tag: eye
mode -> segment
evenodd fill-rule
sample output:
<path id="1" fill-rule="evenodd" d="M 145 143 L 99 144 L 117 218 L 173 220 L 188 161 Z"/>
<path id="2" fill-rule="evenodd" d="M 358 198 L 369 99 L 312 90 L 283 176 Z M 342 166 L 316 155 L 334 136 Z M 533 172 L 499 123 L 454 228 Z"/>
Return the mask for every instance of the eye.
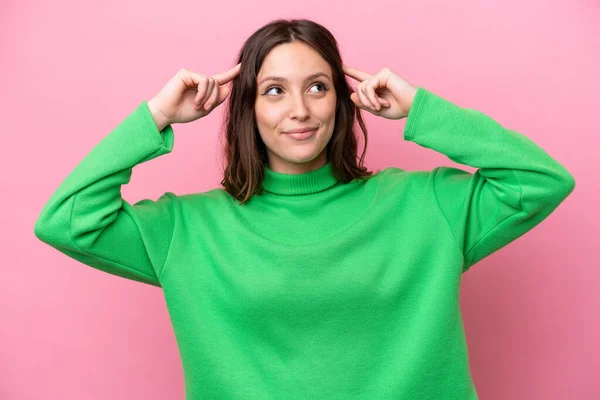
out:
<path id="1" fill-rule="evenodd" d="M 270 90 L 275 89 L 281 89 L 281 87 L 277 86 L 271 86 L 273 87 L 269 87 L 265 92 L 263 95 L 267 95 Z"/>
<path id="2" fill-rule="evenodd" d="M 328 90 L 327 86 L 324 84 L 320 82 L 318 82 L 313 85 L 314 86 L 319 85 L 323 87 L 323 88 L 322 92 L 326 92 L 324 91 Z"/>
<path id="3" fill-rule="evenodd" d="M 324 84 L 320 82 L 316 82 L 310 87 L 313 87 L 319 85 L 323 87 L 323 90 L 319 92 L 324 92 L 328 90 L 328 87 Z M 276 85 L 268 88 L 263 94 L 264 95 L 268 95 L 269 91 L 270 91 L 273 89 L 281 89 L 281 87 L 277 85 Z M 317 93 L 319 93 L 318 91 Z"/>

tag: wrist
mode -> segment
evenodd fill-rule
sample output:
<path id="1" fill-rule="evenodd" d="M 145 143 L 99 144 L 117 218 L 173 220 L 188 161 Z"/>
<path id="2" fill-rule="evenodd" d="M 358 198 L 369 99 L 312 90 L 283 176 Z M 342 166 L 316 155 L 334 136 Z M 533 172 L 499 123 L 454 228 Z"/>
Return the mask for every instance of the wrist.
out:
<path id="1" fill-rule="evenodd" d="M 161 131 L 168 125 L 170 124 L 169 120 L 160 111 L 156 105 L 154 99 L 150 99 L 152 100 L 147 101 L 147 105 L 151 113 L 153 119 L 156 125 L 158 130 Z"/>
<path id="2" fill-rule="evenodd" d="M 415 97 L 417 92 L 417 88 L 413 86 L 406 96 L 407 102 L 407 104 L 405 110 L 405 114 L 407 117 L 409 113 L 413 103 Z"/>

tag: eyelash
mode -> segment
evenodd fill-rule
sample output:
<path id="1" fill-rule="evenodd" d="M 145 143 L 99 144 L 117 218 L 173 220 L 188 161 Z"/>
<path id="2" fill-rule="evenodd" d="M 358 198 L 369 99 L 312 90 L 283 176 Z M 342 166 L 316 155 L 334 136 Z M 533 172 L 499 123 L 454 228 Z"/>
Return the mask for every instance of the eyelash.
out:
<path id="1" fill-rule="evenodd" d="M 328 91 L 328 86 L 321 82 L 314 82 L 311 86 L 311 87 L 317 84 L 323 86 L 323 91 L 320 93 Z M 281 90 L 281 86 L 276 85 L 268 87 L 262 95 L 271 96 L 273 95 L 267 95 L 267 94 L 271 89 L 276 88 L 280 88 Z"/>

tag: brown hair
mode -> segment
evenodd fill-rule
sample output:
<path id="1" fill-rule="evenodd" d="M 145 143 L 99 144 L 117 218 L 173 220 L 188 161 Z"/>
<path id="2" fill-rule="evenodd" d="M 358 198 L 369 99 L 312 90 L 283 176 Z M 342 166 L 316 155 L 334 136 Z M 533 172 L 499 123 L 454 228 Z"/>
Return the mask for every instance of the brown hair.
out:
<path id="1" fill-rule="evenodd" d="M 302 41 L 317 51 L 331 66 L 337 99 L 334 131 L 326 149 L 328 161 L 337 180 L 346 183 L 354 179 L 361 179 L 373 176 L 373 172 L 368 170 L 363 165 L 367 144 L 367 131 L 359 109 L 350 98 L 352 90 L 345 78 L 337 42 L 331 32 L 319 24 L 307 19 L 277 19 L 263 26 L 248 38 L 239 52 L 236 64 L 241 63 L 239 75 L 234 79 L 232 88 L 224 114 L 226 141 L 224 148 L 227 163 L 221 183 L 230 195 L 244 203 L 254 194 L 263 193 L 262 181 L 264 176 L 264 166 L 268 161 L 266 147 L 259 134 L 255 119 L 254 107 L 257 89 L 256 80 L 262 64 L 270 50 L 278 45 L 295 41 Z M 357 140 L 354 129 L 354 120 L 355 116 L 364 135 L 365 143 L 363 152 L 357 164 Z"/>

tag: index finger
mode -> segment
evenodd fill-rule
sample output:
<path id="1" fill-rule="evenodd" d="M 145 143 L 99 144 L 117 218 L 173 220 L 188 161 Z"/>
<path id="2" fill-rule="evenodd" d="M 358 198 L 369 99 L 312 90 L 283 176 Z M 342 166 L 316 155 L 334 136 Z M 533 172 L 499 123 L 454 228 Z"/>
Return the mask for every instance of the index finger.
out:
<path id="1" fill-rule="evenodd" d="M 241 68 L 241 63 L 238 63 L 238 64 L 229 70 L 212 76 L 214 78 L 219 82 L 219 85 L 221 85 L 228 82 L 234 78 L 238 75 Z"/>
<path id="2" fill-rule="evenodd" d="M 358 81 L 363 81 L 371 78 L 372 76 L 369 74 L 365 72 L 348 66 L 344 64 L 343 65 L 343 69 L 344 73 L 348 75 Z"/>

